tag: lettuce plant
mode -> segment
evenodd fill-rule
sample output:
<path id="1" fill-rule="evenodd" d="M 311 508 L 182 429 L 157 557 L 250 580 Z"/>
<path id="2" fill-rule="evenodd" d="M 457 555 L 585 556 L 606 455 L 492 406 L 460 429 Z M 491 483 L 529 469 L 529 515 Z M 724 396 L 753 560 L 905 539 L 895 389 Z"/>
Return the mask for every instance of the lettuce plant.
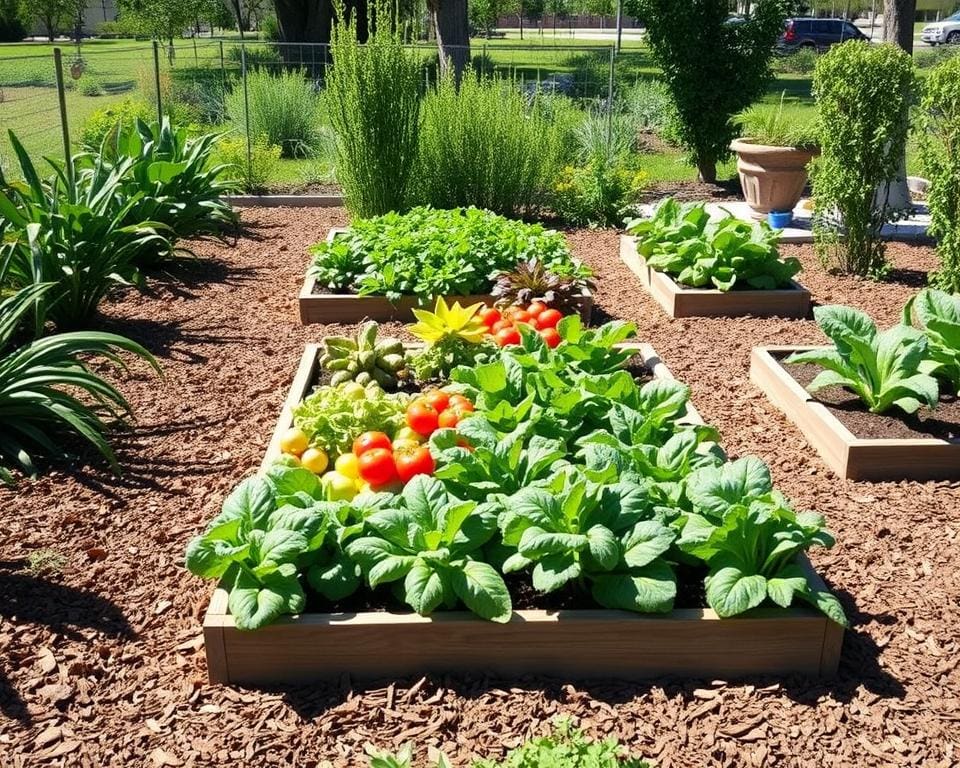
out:
<path id="1" fill-rule="evenodd" d="M 783 361 L 787 364 L 815 364 L 824 368 L 808 386 L 811 393 L 830 386 L 845 387 L 855 393 L 872 413 L 884 413 L 895 406 L 909 414 L 915 413 L 922 403 L 933 409 L 939 400 L 938 381 L 924 370 L 930 368 L 924 364 L 928 351 L 928 341 L 922 332 L 902 324 L 879 332 L 874 322 L 863 312 L 846 306 L 821 306 L 814 309 L 817 324 L 835 345 L 829 349 L 816 349 L 793 354 Z"/>
<path id="2" fill-rule="evenodd" d="M 917 327 L 925 334 L 928 344 L 928 360 L 921 364 L 921 369 L 946 381 L 954 393 L 960 392 L 960 296 L 948 294 L 934 289 L 925 289 L 910 299 L 904 309 L 904 323 L 913 327 L 916 318 Z"/>
<path id="3" fill-rule="evenodd" d="M 745 457 L 731 463 L 697 470 L 687 480 L 686 492 L 693 510 L 680 516 L 678 527 L 682 530 L 678 544 L 682 550 L 706 562 L 710 570 L 705 581 L 707 603 L 722 617 L 733 616 L 759 606 L 768 599 L 780 607 L 789 607 L 796 598 L 811 603 L 836 622 L 846 626 L 847 622 L 841 606 L 833 594 L 814 587 L 797 561 L 799 554 L 815 545 L 831 547 L 834 539 L 823 529 L 824 519 L 815 513 L 794 513 L 782 495 L 774 490 L 768 467 L 756 457 Z"/>
<path id="4" fill-rule="evenodd" d="M 637 250 L 650 267 L 674 277 L 679 284 L 698 288 L 710 286 L 725 292 L 735 288 L 769 290 L 787 286 L 802 267 L 796 258 L 781 259 L 778 252 L 779 234 L 763 222 L 747 223 L 730 215 L 711 221 L 704 203 L 681 204 L 670 197 L 659 204 L 651 218 L 627 221 L 627 231 L 637 237 Z"/>
<path id="5" fill-rule="evenodd" d="M 370 587 L 403 580 L 399 590 L 403 600 L 420 615 L 429 615 L 439 607 L 454 608 L 459 600 L 470 610 L 482 618 L 498 622 L 507 622 L 512 614 L 511 598 L 501 576 L 494 567 L 474 556 L 496 531 L 496 518 L 489 506 L 461 500 L 448 493 L 441 482 L 435 478 L 419 475 L 406 484 L 400 496 L 394 496 L 389 507 L 373 513 L 365 518 L 366 535 L 349 542 L 346 553 L 360 565 Z"/>

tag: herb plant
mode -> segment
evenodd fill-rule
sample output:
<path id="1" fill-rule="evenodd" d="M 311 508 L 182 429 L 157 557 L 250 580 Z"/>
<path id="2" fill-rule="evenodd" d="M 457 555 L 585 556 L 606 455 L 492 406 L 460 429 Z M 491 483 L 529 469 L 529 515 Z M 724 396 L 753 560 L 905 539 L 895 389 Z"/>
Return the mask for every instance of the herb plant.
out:
<path id="1" fill-rule="evenodd" d="M 680 204 L 671 197 L 659 203 L 651 218 L 627 221 L 627 231 L 636 236 L 638 252 L 650 267 L 672 276 L 682 285 L 697 287 L 711 286 L 725 292 L 737 288 L 768 290 L 787 286 L 802 267 L 796 258 L 781 259 L 778 252 L 779 234 L 763 222 L 750 223 L 739 220 L 731 215 L 712 221 L 703 203 Z"/>
<path id="2" fill-rule="evenodd" d="M 309 273 L 316 277 L 319 285 L 334 292 L 353 292 L 363 295 L 383 295 L 394 301 L 404 295 L 414 295 L 427 302 L 439 296 L 469 295 L 488 292 L 497 274 L 513 268 L 521 261 L 535 259 L 551 272 L 562 276 L 588 277 L 591 271 L 572 258 L 563 235 L 540 226 L 507 219 L 473 207 L 445 210 L 421 207 L 404 214 L 392 213 L 368 219 L 354 219 L 349 230 L 329 242 L 318 243 L 310 249 L 315 258 Z"/>
<path id="3" fill-rule="evenodd" d="M 924 370 L 929 369 L 924 364 L 928 349 L 928 341 L 923 332 L 902 324 L 880 332 L 873 321 L 861 311 L 846 306 L 821 306 L 814 309 L 815 320 L 834 345 L 832 349 L 817 349 L 795 353 L 784 360 L 785 364 L 814 364 L 825 368 L 807 387 L 812 392 L 831 386 L 845 387 L 855 393 L 872 413 L 884 413 L 895 406 L 906 413 L 913 414 L 922 404 L 934 409 L 938 401 L 938 385 L 936 379 Z"/>
<path id="4" fill-rule="evenodd" d="M 818 131 L 815 121 L 798 116 L 792 109 L 784 110 L 787 92 L 783 91 L 778 106 L 759 103 L 753 105 L 739 114 L 736 119 L 740 126 L 743 136 L 750 139 L 759 145 L 802 148 L 816 146 L 818 142 Z"/>
<path id="5" fill-rule="evenodd" d="M 510 305 L 526 306 L 535 301 L 540 301 L 548 306 L 566 313 L 579 311 L 581 301 L 585 293 L 594 289 L 596 285 L 587 277 L 568 275 L 559 275 L 548 270 L 540 260 L 534 258 L 518 262 L 515 268 L 497 275 L 491 293 L 498 301 Z"/>
<path id="6" fill-rule="evenodd" d="M 919 328 L 925 334 L 928 344 L 928 360 L 921 364 L 921 369 L 945 381 L 954 394 L 960 392 L 960 295 L 951 295 L 935 289 L 924 289 L 907 303 L 904 310 L 904 324 Z"/>

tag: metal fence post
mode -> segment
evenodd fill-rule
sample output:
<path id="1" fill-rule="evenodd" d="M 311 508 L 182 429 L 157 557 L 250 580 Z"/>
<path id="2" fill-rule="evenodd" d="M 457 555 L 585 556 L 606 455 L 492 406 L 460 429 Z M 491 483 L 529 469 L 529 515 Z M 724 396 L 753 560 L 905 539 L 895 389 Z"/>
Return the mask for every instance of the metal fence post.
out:
<path id="1" fill-rule="evenodd" d="M 614 85 L 615 69 L 616 47 L 612 46 L 610 50 L 609 61 L 609 72 L 608 85 L 607 108 L 607 160 L 609 163 L 612 141 L 612 128 L 614 104 Z"/>
<path id="2" fill-rule="evenodd" d="M 253 178 L 252 173 L 252 146 L 250 132 L 250 115 L 248 86 L 247 67 L 245 44 L 241 43 L 241 65 L 243 86 L 244 102 L 244 113 L 247 153 L 247 177 L 248 181 Z"/>
<path id="3" fill-rule="evenodd" d="M 158 116 L 158 120 L 161 124 L 163 120 L 163 114 L 161 90 L 159 51 L 159 42 L 155 39 L 153 42 L 153 50 L 155 82 Z"/>
<path id="4" fill-rule="evenodd" d="M 61 49 L 55 46 L 54 53 L 55 73 L 60 115 L 66 174 L 68 182 L 70 199 L 73 200 L 76 193 L 73 163 L 71 153 L 66 102 Z"/>
<path id="5" fill-rule="evenodd" d="M 221 70 L 222 90 L 224 94 L 226 91 L 226 75 L 223 42 L 221 39 L 219 43 L 220 64 Z"/>

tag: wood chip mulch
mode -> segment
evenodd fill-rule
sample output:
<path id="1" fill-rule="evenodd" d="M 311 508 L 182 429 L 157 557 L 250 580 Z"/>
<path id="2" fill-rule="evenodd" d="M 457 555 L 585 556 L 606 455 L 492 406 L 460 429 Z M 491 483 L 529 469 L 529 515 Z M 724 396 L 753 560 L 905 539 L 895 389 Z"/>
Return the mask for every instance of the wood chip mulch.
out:
<path id="1" fill-rule="evenodd" d="M 812 561 L 840 596 L 854 626 L 846 638 L 839 678 L 829 681 L 782 679 L 657 681 L 643 684 L 448 677 L 357 685 L 346 676 L 330 684 L 262 691 L 206 685 L 200 621 L 212 588 L 182 568 L 184 545 L 218 509 L 226 492 L 259 463 L 304 344 L 334 329 L 298 326 L 295 299 L 307 261 L 304 248 L 347 220 L 341 209 L 244 210 L 246 232 L 235 245 L 197 243 L 198 262 L 151 281 L 149 294 L 125 293 L 105 308 L 102 326 L 140 340 L 161 358 L 165 375 L 158 380 L 139 364 L 118 377 L 137 414 L 135 427 L 115 439 L 125 474 L 118 481 L 99 465 L 63 467 L 0 495 L 0 767 L 364 766 L 363 742 L 391 748 L 412 740 L 423 759 L 431 747 L 444 750 L 462 767 L 475 755 L 498 756 L 562 714 L 574 715 L 592 735 L 613 734 L 660 766 L 918 766 L 946 768 L 960 764 L 960 483 L 857 483 L 840 481 L 828 471 L 800 434 L 747 380 L 749 350 L 754 344 L 817 343 L 823 339 L 811 319 L 668 319 L 618 260 L 616 232 L 571 232 L 573 247 L 599 272 L 598 318 L 632 318 L 678 377 L 692 385 L 694 401 L 707 420 L 720 426 L 730 455 L 756 454 L 769 462 L 778 484 L 798 505 L 825 513 L 839 539 L 831 552 L 814 551 Z M 889 251 L 898 270 L 884 284 L 827 275 L 807 246 L 785 248 L 805 263 L 802 280 L 820 303 L 842 302 L 863 308 L 887 325 L 937 262 L 930 248 L 894 244 Z"/>

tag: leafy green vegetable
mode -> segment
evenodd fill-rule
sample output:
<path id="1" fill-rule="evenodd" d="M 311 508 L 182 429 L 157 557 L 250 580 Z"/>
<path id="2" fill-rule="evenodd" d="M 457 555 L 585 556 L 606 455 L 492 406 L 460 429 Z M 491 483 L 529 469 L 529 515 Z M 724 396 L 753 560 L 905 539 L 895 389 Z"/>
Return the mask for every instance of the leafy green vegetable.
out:
<path id="1" fill-rule="evenodd" d="M 403 425 L 405 411 L 409 398 L 401 393 L 391 394 L 384 393 L 380 388 L 373 385 L 359 389 L 352 381 L 344 384 L 319 387 L 294 409 L 294 424 L 308 435 L 311 445 L 336 455 L 348 452 L 355 437 L 365 431 L 372 430 L 384 431 L 391 435 Z"/>
<path id="2" fill-rule="evenodd" d="M 687 482 L 687 494 L 694 510 L 681 516 L 678 522 L 681 534 L 678 544 L 682 550 L 706 562 L 710 569 L 706 579 L 706 602 L 722 617 L 733 616 L 757 607 L 769 599 L 776 605 L 788 608 L 796 597 L 813 605 L 834 621 L 846 626 L 846 618 L 836 596 L 815 587 L 797 561 L 799 554 L 815 545 L 830 547 L 835 542 L 824 529 L 823 517 L 811 513 L 797 514 L 773 487 L 768 468 L 756 457 L 745 457 L 723 466 L 702 468 L 691 474 Z"/>
<path id="3" fill-rule="evenodd" d="M 571 256 L 563 235 L 538 225 L 511 220 L 474 207 L 445 210 L 419 207 L 402 214 L 393 212 L 369 219 L 355 219 L 347 232 L 340 234 L 331 242 L 321 242 L 310 248 L 315 258 L 310 270 L 320 285 L 334 292 L 353 292 L 363 295 L 383 295 L 393 300 L 405 295 L 415 295 L 426 301 L 438 296 L 470 295 L 489 292 L 497 275 L 514 268 L 520 261 L 537 260 L 556 275 L 584 278 L 591 276 L 590 270 Z"/>
<path id="4" fill-rule="evenodd" d="M 928 360 L 921 364 L 921 370 L 934 375 L 946 381 L 955 393 L 960 392 L 960 296 L 948 294 L 934 289 L 925 289 L 910 299 L 904 309 L 904 324 L 913 326 L 915 313 L 918 326 L 925 333 L 928 343 Z"/>
<path id="5" fill-rule="evenodd" d="M 704 203 L 681 204 L 669 197 L 659 204 L 651 218 L 627 221 L 627 231 L 637 237 L 637 251 L 651 268 L 675 277 L 679 284 L 694 287 L 712 286 L 724 292 L 737 288 L 768 290 L 787 286 L 802 267 L 796 258 L 781 259 L 778 252 L 779 234 L 763 222 L 747 223 L 730 215 L 711 221 Z"/>
<path id="6" fill-rule="evenodd" d="M 864 312 L 845 306 L 821 306 L 814 309 L 815 318 L 821 329 L 834 343 L 833 349 L 818 349 L 796 353 L 783 360 L 787 364 L 814 364 L 825 368 L 807 387 L 812 392 L 831 386 L 843 386 L 854 392 L 873 413 L 883 413 L 895 406 L 907 413 L 915 413 L 922 403 L 933 409 L 939 400 L 938 384 L 932 376 L 924 371 L 928 347 L 927 339 L 922 332 L 904 325 L 897 325 L 879 333 L 876 325 Z"/>
<path id="7" fill-rule="evenodd" d="M 439 480 L 419 474 L 405 486 L 401 495 L 392 497 L 392 505 L 365 517 L 367 534 L 350 542 L 346 549 L 348 555 L 359 563 L 370 587 L 403 579 L 401 592 L 405 602 L 421 615 L 428 615 L 441 606 L 452 608 L 460 601 L 481 618 L 502 622 L 508 621 L 512 612 L 511 598 L 501 576 L 491 565 L 472 556 L 496 531 L 496 519 L 490 508 L 472 501 L 463 501 L 449 494 Z"/>

